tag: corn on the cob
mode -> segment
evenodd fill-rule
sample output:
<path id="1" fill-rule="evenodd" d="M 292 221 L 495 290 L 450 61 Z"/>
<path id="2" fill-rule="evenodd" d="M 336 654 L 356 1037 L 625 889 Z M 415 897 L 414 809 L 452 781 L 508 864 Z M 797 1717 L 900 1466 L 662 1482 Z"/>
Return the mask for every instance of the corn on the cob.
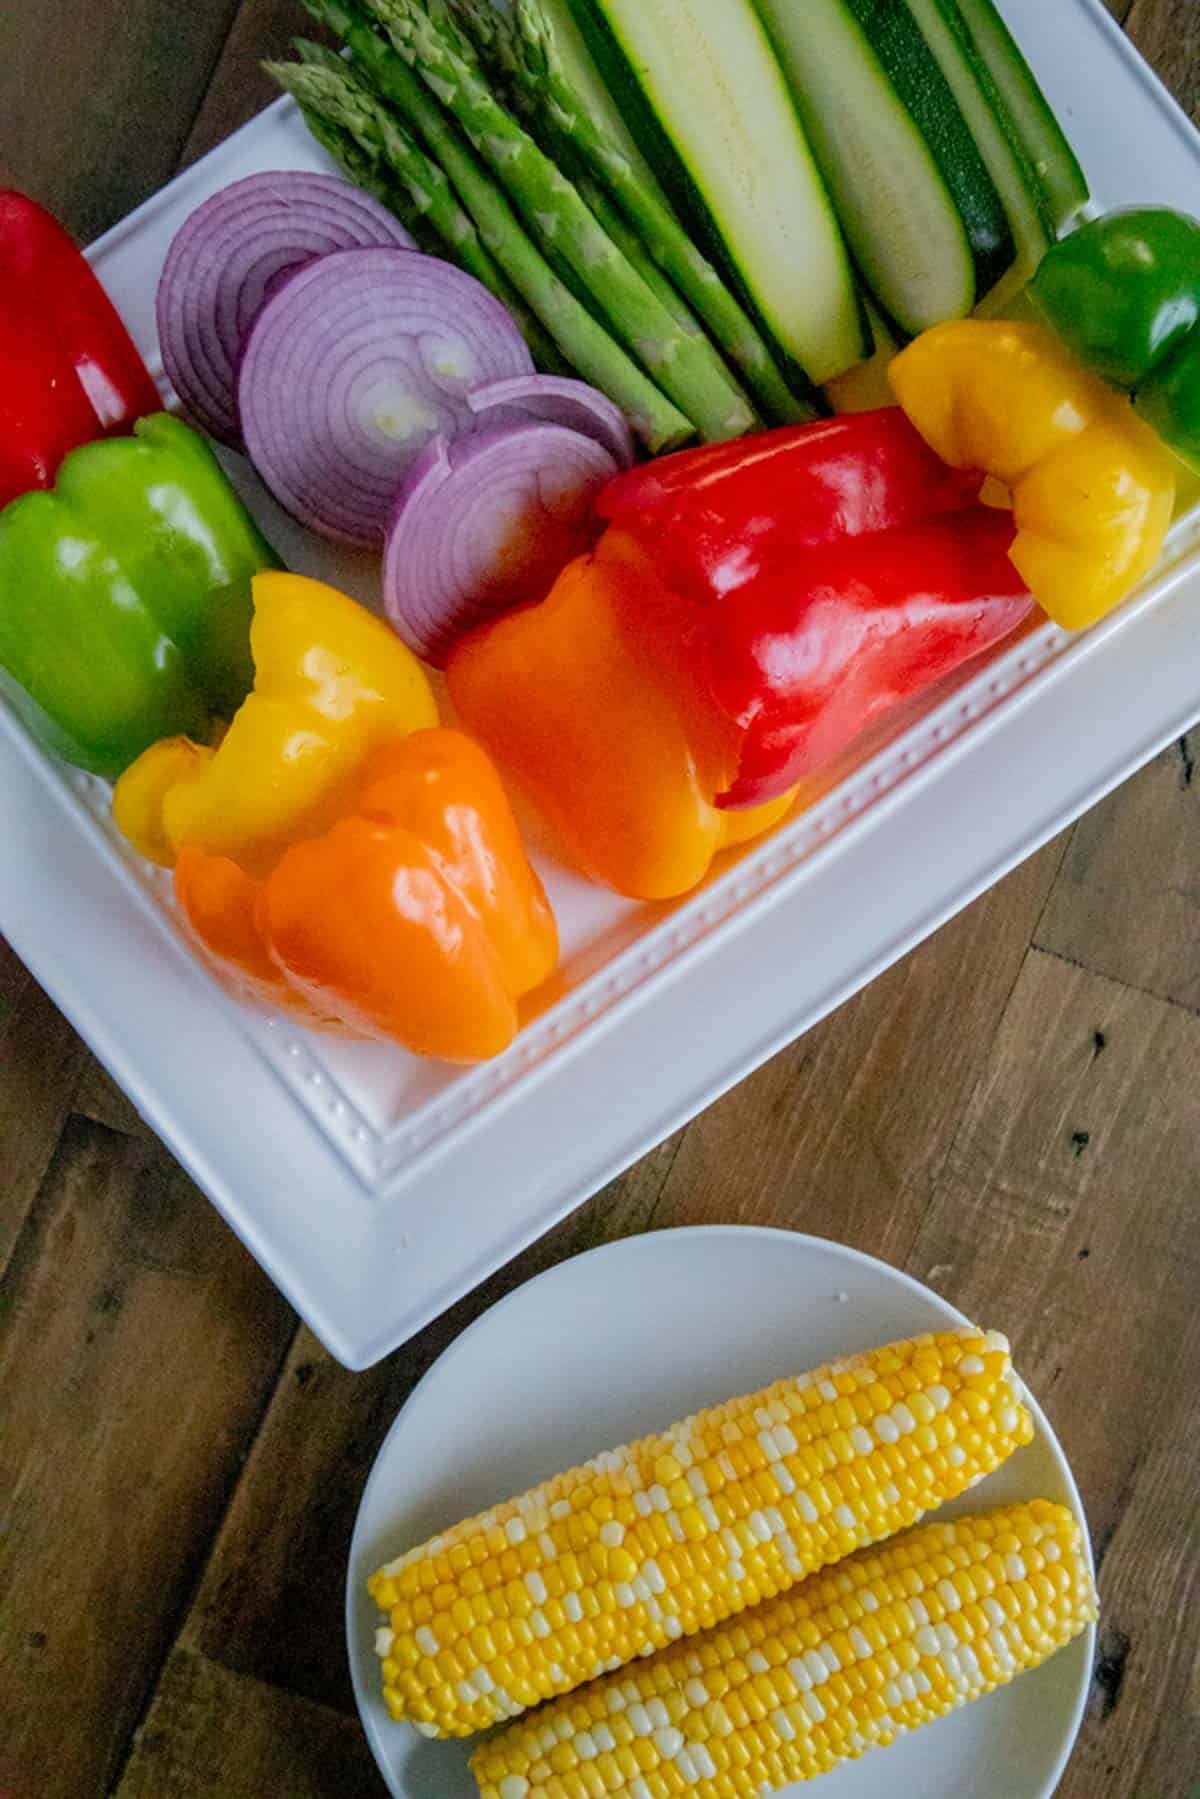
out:
<path id="1" fill-rule="evenodd" d="M 469 1735 L 758 1603 L 860 1547 L 893 1534 L 988 1473 L 1033 1434 L 1003 1336 L 967 1328 L 890 1345 L 717 1406 L 652 1437 L 601 1456 L 453 1529 L 382 1568 L 368 1585 L 388 1621 L 377 1636 L 386 1703 L 394 1717 L 409 1719 L 428 1735 Z"/>
<path id="2" fill-rule="evenodd" d="M 1040 1500 L 948 1524 L 927 1524 L 880 1548 L 866 1550 L 695 1640 L 564 1697 L 499 1733 L 477 1751 L 471 1763 L 484 1799 L 705 1799 L 748 1799 L 823 1773 L 1006 1683 L 1074 1638 L 1096 1614 L 1095 1594 L 1078 1523 L 1067 1508 Z"/>

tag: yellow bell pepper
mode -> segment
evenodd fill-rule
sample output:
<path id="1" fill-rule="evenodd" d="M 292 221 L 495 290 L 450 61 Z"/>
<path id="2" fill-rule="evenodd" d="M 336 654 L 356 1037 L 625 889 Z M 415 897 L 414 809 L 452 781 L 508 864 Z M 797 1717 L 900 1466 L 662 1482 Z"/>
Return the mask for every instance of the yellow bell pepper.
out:
<path id="1" fill-rule="evenodd" d="M 184 844 L 234 859 L 250 874 L 266 872 L 293 840 L 326 832 L 345 810 L 363 759 L 378 744 L 438 724 L 435 699 L 419 662 L 389 628 L 351 599 L 323 583 L 290 573 L 268 572 L 253 579 L 254 618 L 250 635 L 256 682 L 216 748 L 173 737 L 153 745 L 122 775 L 114 793 L 114 816 L 119 828 L 142 854 L 169 867 Z"/>
<path id="2" fill-rule="evenodd" d="M 1172 460 L 1126 399 L 1080 366 L 1049 330 L 1035 324 L 963 319 L 936 326 L 917 339 L 891 363 L 890 380 L 901 407 L 935 452 L 955 468 L 985 471 L 1010 490 L 1017 533 L 1010 557 L 1039 604 L 1061 626 L 1075 630 L 1095 622 L 1125 598 L 1158 559 L 1172 514 L 1176 479 Z"/>

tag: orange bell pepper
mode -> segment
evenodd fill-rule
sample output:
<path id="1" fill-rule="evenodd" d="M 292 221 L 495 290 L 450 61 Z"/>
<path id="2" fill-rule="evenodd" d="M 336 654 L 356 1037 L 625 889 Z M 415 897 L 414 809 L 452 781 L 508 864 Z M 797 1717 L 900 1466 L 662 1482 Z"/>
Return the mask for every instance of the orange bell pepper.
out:
<path id="1" fill-rule="evenodd" d="M 555 921 L 538 877 L 526 860 L 514 818 L 496 772 L 486 754 L 458 731 L 435 727 L 383 744 L 367 757 L 352 806 L 323 835 L 294 842 L 262 879 L 247 874 L 231 860 L 189 845 L 178 853 L 175 875 L 177 900 L 195 938 L 258 997 L 290 1008 L 312 1023 L 338 1026 L 360 1036 L 396 1039 L 415 1052 L 463 1062 L 491 1057 L 509 1046 L 518 1028 L 518 1000 L 552 973 L 558 950 Z"/>
<path id="2" fill-rule="evenodd" d="M 743 811 L 722 810 L 714 800 L 730 786 L 737 769 L 739 734 L 696 687 L 665 640 L 677 634 L 677 603 L 634 540 L 610 529 L 596 552 L 567 566 L 546 601 L 508 615 L 462 640 L 450 657 L 447 672 L 451 696 L 461 718 L 524 781 L 554 826 L 571 857 L 591 875 L 630 897 L 660 899 L 683 894 L 704 878 L 716 853 L 767 831 L 791 806 L 792 792 Z"/>

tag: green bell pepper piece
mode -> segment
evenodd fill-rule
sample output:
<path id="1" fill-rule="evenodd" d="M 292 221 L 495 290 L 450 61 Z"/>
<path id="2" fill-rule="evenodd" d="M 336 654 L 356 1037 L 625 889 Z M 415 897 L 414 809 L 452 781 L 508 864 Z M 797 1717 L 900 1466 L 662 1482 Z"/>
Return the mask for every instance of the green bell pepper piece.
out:
<path id="1" fill-rule="evenodd" d="M 1085 224 L 1047 251 L 1029 288 L 1030 297 L 1050 325 L 1088 367 L 1113 384 L 1127 390 L 1136 389 L 1148 373 L 1176 349 L 1200 321 L 1200 224 L 1182 214 L 1158 208 L 1118 211 Z"/>
<path id="2" fill-rule="evenodd" d="M 254 681 L 250 649 L 251 577 L 262 569 L 280 566 L 204 439 L 175 416 L 155 413 L 136 422 L 133 436 L 104 440 L 75 449 L 63 460 L 54 490 L 21 495 L 0 512 L 0 686 L 37 738 L 54 753 L 87 771 L 115 778 L 153 741 L 182 733 L 202 740 L 238 706 Z"/>
<path id="3" fill-rule="evenodd" d="M 1175 453 L 1191 466 L 1200 470 L 1200 222 L 1170 210 L 1145 208 L 1115 212 L 1085 224 L 1048 250 L 1027 292 L 1035 307 L 1085 365 L 1117 387 L 1134 393 L 1136 407 Z"/>
<path id="4" fill-rule="evenodd" d="M 1140 385 L 1135 396 L 1135 408 L 1175 454 L 1195 473 L 1200 474 L 1200 329 L 1196 329 L 1168 359 L 1153 370 L 1147 380 Z"/>

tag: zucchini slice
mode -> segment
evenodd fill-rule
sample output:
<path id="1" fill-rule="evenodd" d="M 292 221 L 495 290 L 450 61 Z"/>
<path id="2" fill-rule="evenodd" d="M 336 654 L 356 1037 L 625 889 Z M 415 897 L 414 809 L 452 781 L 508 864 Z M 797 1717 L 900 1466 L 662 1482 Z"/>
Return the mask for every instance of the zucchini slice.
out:
<path id="1" fill-rule="evenodd" d="M 993 0 L 958 0 L 958 6 L 979 58 L 985 63 L 1025 144 L 1039 180 L 1048 225 L 1055 236 L 1069 225 L 1091 197 L 1087 179 L 1064 131 L 1028 63 Z"/>
<path id="2" fill-rule="evenodd" d="M 784 78 L 750 0 L 570 0 L 573 12 L 610 92 L 681 217 L 724 264 L 786 359 L 817 385 L 859 361 L 867 351 L 864 323 L 845 242 Z"/>
<path id="3" fill-rule="evenodd" d="M 846 0 L 757 0 L 859 269 L 875 298 L 904 334 L 915 335 L 933 324 L 970 313 L 977 299 L 974 258 L 969 234 L 932 148 L 910 114 Z"/>
<path id="4" fill-rule="evenodd" d="M 974 121 L 965 116 L 958 94 L 920 23 L 917 5 L 908 0 L 845 0 L 847 4 L 936 161 L 966 229 L 973 257 L 977 298 L 989 292 L 1012 265 L 1017 254 L 1007 211 L 975 136 Z"/>
<path id="5" fill-rule="evenodd" d="M 956 0 L 902 0 L 923 36 L 956 100 L 1004 206 L 1016 252 L 1008 271 L 980 286 L 981 302 L 984 311 L 1000 311 L 1032 276 L 1055 235 L 1044 212 L 1041 185 L 1031 156 L 988 66 L 976 50 Z"/>

